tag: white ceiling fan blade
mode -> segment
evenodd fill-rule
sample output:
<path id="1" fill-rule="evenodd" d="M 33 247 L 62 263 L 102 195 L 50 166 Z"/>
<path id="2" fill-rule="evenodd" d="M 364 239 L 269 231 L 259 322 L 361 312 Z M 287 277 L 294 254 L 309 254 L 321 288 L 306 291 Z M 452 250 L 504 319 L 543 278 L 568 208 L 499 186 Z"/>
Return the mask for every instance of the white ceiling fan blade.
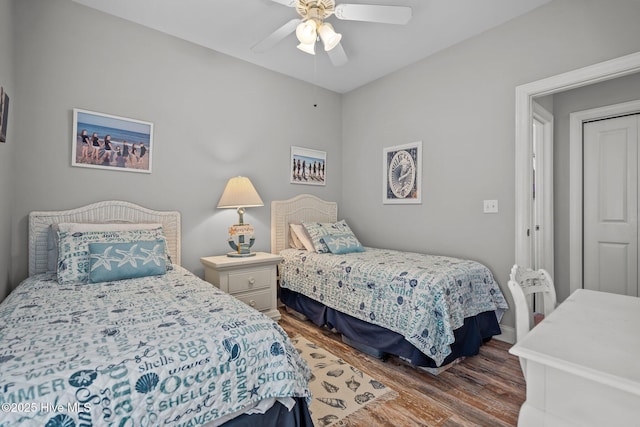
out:
<path id="1" fill-rule="evenodd" d="M 333 49 L 327 52 L 328 55 L 333 65 L 337 67 L 344 65 L 348 60 L 348 58 L 341 44 L 339 42 Z"/>
<path id="2" fill-rule="evenodd" d="M 275 46 L 278 43 L 296 30 L 296 28 L 301 21 L 303 20 L 296 18 L 289 21 L 279 28 L 272 33 L 264 39 L 251 47 L 251 50 L 256 53 L 263 53 Z"/>
<path id="3" fill-rule="evenodd" d="M 412 11 L 411 7 L 399 6 L 369 5 L 361 4 L 340 4 L 335 7 L 334 14 L 338 19 L 381 23 L 394 24 L 406 24 L 412 16 Z"/>
<path id="4" fill-rule="evenodd" d="M 297 3 L 297 0 L 270 0 L 276 3 L 278 3 L 288 7 L 295 7 Z"/>

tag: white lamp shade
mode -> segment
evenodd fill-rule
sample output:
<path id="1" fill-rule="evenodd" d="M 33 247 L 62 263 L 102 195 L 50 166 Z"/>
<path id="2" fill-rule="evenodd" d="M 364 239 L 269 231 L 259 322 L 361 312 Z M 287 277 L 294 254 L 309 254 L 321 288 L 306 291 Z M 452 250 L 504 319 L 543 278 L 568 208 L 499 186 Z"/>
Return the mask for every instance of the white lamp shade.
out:
<path id="1" fill-rule="evenodd" d="M 329 51 L 336 47 L 340 43 L 342 36 L 341 34 L 335 32 L 331 24 L 327 23 L 323 23 L 320 27 L 318 32 L 323 42 L 325 51 Z"/>
<path id="2" fill-rule="evenodd" d="M 218 208 L 230 208 L 255 207 L 264 206 L 264 204 L 254 187 L 249 178 L 241 176 L 230 178 L 217 205 Z"/>
<path id="3" fill-rule="evenodd" d="M 297 45 L 297 48 L 306 53 L 313 55 L 315 55 L 315 43 L 305 44 L 306 43 L 301 43 Z"/>
<path id="4" fill-rule="evenodd" d="M 301 44 L 308 44 L 315 43 L 317 36 L 317 32 L 316 25 L 315 21 L 309 19 L 297 25 L 296 31 L 296 35 Z"/>

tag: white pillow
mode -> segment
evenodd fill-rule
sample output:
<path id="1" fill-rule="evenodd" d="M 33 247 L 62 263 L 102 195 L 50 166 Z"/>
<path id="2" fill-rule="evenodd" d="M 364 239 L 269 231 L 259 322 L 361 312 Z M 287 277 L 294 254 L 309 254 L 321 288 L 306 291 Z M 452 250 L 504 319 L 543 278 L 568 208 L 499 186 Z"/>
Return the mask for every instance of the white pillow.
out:
<path id="1" fill-rule="evenodd" d="M 289 237 L 289 247 L 300 250 L 305 250 L 304 246 L 295 233 L 291 227 L 290 226 Z"/>
<path id="2" fill-rule="evenodd" d="M 295 240 L 297 238 L 302 245 L 305 250 L 309 251 L 316 251 L 311 240 L 307 233 L 302 224 L 290 224 L 290 233 L 296 237 L 291 237 Z"/>

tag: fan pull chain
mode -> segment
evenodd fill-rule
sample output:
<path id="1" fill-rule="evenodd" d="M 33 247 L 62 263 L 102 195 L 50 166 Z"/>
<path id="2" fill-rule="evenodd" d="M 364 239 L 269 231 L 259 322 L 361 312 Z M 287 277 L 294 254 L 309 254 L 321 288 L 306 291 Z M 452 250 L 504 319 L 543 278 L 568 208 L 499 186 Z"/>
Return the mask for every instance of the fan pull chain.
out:
<path id="1" fill-rule="evenodd" d="M 317 85 L 317 57 L 318 56 L 314 55 L 313 60 L 313 64 L 314 68 L 313 73 L 314 73 L 313 84 L 314 87 L 313 92 L 313 97 L 314 101 L 313 106 L 315 108 L 318 106 L 317 101 L 318 86 Z"/>

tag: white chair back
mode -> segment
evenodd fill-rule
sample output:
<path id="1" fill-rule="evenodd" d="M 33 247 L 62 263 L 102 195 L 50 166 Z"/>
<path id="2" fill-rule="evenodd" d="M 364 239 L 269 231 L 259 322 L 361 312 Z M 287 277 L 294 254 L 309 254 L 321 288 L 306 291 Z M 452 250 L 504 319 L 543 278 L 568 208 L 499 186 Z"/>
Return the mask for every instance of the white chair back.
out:
<path id="1" fill-rule="evenodd" d="M 546 317 L 555 309 L 557 302 L 556 293 L 553 281 L 549 273 L 545 269 L 533 270 L 514 265 L 511 271 L 510 278 L 508 285 L 514 301 L 515 306 L 516 328 L 516 342 L 520 341 L 531 329 L 534 325 L 534 317 L 536 313 L 542 314 Z M 541 296 L 536 298 L 537 295 Z"/>
<path id="2" fill-rule="evenodd" d="M 555 289 L 553 281 L 549 273 L 544 269 L 533 270 L 515 265 L 512 268 L 508 284 L 515 306 L 516 342 L 520 341 L 535 325 L 534 319 L 538 317 L 546 317 L 555 309 L 557 302 Z M 526 365 L 524 361 L 520 359 L 521 368 L 526 379 Z M 542 295 L 542 298 L 535 298 Z M 541 310 L 539 305 L 543 305 Z"/>

